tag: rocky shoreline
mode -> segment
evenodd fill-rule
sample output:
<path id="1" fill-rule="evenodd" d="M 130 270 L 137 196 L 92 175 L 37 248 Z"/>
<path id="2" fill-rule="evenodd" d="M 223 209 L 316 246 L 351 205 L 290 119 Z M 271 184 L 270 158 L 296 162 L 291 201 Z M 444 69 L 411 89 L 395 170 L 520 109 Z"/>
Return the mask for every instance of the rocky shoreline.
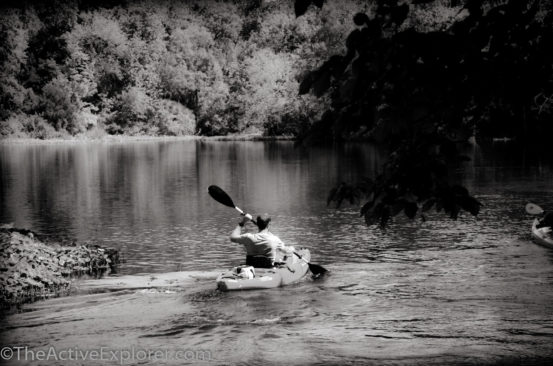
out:
<path id="1" fill-rule="evenodd" d="M 74 243 L 67 245 L 45 240 L 30 230 L 10 228 L 0 228 L 0 309 L 7 309 L 47 297 L 63 295 L 69 293 L 71 286 L 72 279 L 79 276 L 88 275 L 97 277 L 114 271 L 116 266 L 119 262 L 119 252 L 115 249 L 96 246 L 78 245 Z"/>

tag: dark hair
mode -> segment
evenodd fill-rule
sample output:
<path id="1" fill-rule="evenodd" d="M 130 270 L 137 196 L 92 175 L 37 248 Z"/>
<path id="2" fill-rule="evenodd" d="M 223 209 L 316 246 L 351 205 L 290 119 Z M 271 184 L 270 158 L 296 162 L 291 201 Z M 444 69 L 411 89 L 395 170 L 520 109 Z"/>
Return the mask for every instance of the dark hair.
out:
<path id="1" fill-rule="evenodd" d="M 266 229 L 269 224 L 269 223 L 271 220 L 270 216 L 268 214 L 265 214 L 257 216 L 256 222 L 258 227 L 260 231 Z"/>

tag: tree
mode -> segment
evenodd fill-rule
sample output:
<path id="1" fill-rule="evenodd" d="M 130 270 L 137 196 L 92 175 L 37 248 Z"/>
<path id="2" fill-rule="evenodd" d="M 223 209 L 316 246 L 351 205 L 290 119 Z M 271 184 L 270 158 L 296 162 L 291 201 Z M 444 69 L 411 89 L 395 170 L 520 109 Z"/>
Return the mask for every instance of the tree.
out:
<path id="1" fill-rule="evenodd" d="M 150 99 L 143 90 L 137 87 L 132 87 L 122 92 L 118 97 L 116 105 L 113 109 L 115 112 L 112 117 L 107 120 L 106 129 L 109 132 L 115 134 L 121 134 L 125 133 L 130 134 L 137 134 L 141 132 L 141 125 L 150 117 L 152 117 L 153 113 L 149 107 L 151 103 Z"/>
<path id="2" fill-rule="evenodd" d="M 30 37 L 27 49 L 27 60 L 25 70 L 25 82 L 26 86 L 31 87 L 37 92 L 60 73 L 60 68 L 69 55 L 66 46 L 66 42 L 62 35 L 73 27 L 76 20 L 77 13 L 75 4 L 67 4 L 61 1 L 55 0 L 41 2 L 35 7 L 37 16 L 42 22 L 42 27 Z"/>
<path id="3" fill-rule="evenodd" d="M 54 127 L 59 131 L 67 131 L 73 134 L 82 131 L 82 126 L 78 125 L 77 120 L 77 113 L 78 111 L 75 94 L 72 93 L 69 86 L 69 82 L 63 75 L 59 75 L 44 86 L 41 103 L 44 117 L 53 123 Z"/>
<path id="4" fill-rule="evenodd" d="M 534 97 L 544 90 L 551 96 L 552 85 L 551 56 L 545 54 L 551 43 L 551 26 L 542 26 L 536 20 L 538 1 L 509 0 L 484 12 L 480 1 L 465 1 L 466 15 L 454 21 L 447 29 L 431 31 L 402 26 L 416 4 L 429 1 L 412 1 L 411 5 L 392 0 L 378 0 L 372 17 L 364 13 L 357 13 L 353 20 L 357 27 L 346 39 L 346 54 L 332 56 L 317 69 L 309 73 L 300 84 L 300 94 L 311 92 L 318 96 L 329 94 L 333 104 L 304 139 L 336 141 L 360 138 L 368 138 L 387 147 L 391 156 L 376 179 L 363 182 L 356 186 L 344 184 L 334 189 L 329 196 L 329 202 L 353 201 L 364 194 L 368 199 L 360 211 L 368 224 L 379 223 L 384 226 L 390 218 L 402 212 L 411 218 L 432 208 L 456 218 L 462 210 L 477 216 L 481 204 L 462 186 L 455 184 L 450 172 L 465 159 L 459 152 L 459 147 L 475 134 L 479 137 L 488 124 L 497 125 L 499 117 L 520 137 L 530 120 L 536 120 L 536 116 L 530 116 Z M 311 1 L 296 0 L 296 13 L 299 17 L 306 11 Z M 314 1 L 315 5 L 322 6 L 322 1 Z"/>

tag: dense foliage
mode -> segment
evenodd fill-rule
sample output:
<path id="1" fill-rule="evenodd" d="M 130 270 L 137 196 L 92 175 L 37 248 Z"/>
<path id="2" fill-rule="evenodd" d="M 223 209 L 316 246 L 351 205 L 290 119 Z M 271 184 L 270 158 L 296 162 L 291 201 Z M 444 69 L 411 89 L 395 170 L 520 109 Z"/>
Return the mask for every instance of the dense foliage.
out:
<path id="1" fill-rule="evenodd" d="M 330 53 L 340 51 L 352 24 L 343 21 L 365 7 L 361 1 L 350 0 L 331 5 L 296 20 L 292 2 L 244 0 L 226 1 L 81 1 L 50 0 L 11 2 L 0 4 L 0 136 L 48 138 L 67 135 L 138 134 L 167 135 L 247 133 L 292 134 L 304 130 L 328 101 L 309 96 L 297 98 L 297 89 L 303 72 L 316 66 Z"/>
<path id="2" fill-rule="evenodd" d="M 342 184 L 330 193 L 329 202 L 354 201 L 363 194 L 369 197 L 361 212 L 368 224 L 379 223 L 384 226 L 389 219 L 403 211 L 409 218 L 434 207 L 456 219 L 462 210 L 478 215 L 480 204 L 464 187 L 455 184 L 451 171 L 464 160 L 458 148 L 471 137 L 484 138 L 503 136 L 534 141 L 539 135 L 550 137 L 552 132 L 553 60 L 553 22 L 550 2 L 512 0 L 488 2 L 476 1 L 414 1 L 378 0 L 372 12 L 355 14 L 353 21 L 357 27 L 346 39 L 346 53 L 334 55 L 304 78 L 300 86 L 300 94 L 330 95 L 331 107 L 307 135 L 305 139 L 333 141 L 364 137 L 385 145 L 391 152 L 389 160 L 376 180 L 367 180 L 356 186 Z M 417 12 L 428 6 L 448 20 L 433 24 L 423 22 Z M 312 0 L 296 0 L 297 15 L 305 14 Z M 322 1 L 312 1 L 318 7 L 323 6 Z"/>

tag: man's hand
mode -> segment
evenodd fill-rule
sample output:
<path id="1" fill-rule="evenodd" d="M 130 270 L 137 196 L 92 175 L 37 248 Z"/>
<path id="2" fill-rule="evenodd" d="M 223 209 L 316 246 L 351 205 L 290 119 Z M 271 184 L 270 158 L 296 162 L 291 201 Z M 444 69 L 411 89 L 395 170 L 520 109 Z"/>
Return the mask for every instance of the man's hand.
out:
<path id="1" fill-rule="evenodd" d="M 242 216 L 241 219 L 238 224 L 239 226 L 243 227 L 248 220 L 249 219 L 245 216 Z"/>
<path id="2" fill-rule="evenodd" d="M 283 246 L 276 249 L 284 253 L 289 254 L 293 254 L 293 253 L 295 250 L 296 249 L 292 246 L 288 246 L 283 245 Z"/>

